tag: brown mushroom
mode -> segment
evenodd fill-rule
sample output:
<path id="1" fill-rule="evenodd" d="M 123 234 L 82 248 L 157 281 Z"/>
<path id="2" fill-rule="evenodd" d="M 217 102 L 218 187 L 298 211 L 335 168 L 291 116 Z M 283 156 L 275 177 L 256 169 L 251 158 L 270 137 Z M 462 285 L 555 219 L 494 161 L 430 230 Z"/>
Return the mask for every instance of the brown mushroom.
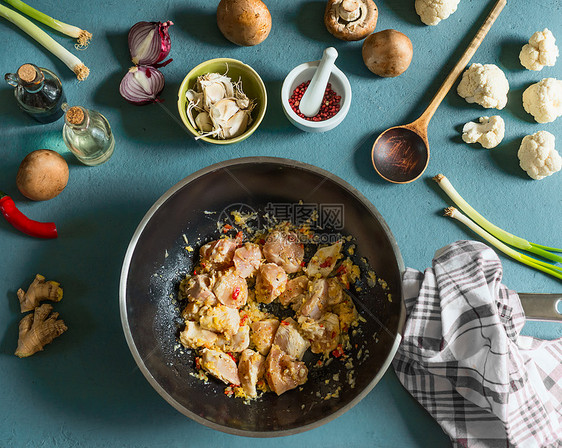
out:
<path id="1" fill-rule="evenodd" d="M 378 12 L 376 5 L 372 0 L 329 0 L 326 6 L 324 20 L 326 27 L 330 33 L 339 39 L 347 41 L 355 41 L 363 39 L 374 31 L 377 22 Z"/>
<path id="2" fill-rule="evenodd" d="M 217 23 L 220 30 L 227 39 L 236 44 L 242 46 L 251 46 L 259 44 L 267 38 L 271 29 L 272 22 L 270 13 L 266 5 L 260 0 L 221 0 L 217 9 Z"/>
<path id="3" fill-rule="evenodd" d="M 66 186 L 69 178 L 69 168 L 64 158 L 56 152 L 51 150 L 43 149 L 30 152 L 24 159 L 20 165 L 17 175 L 16 184 L 21 193 L 28 198 L 35 201 L 42 201 L 52 199 L 62 192 Z"/>
<path id="4" fill-rule="evenodd" d="M 365 64 L 370 71 L 382 77 L 395 77 L 403 73 L 409 66 L 411 62 L 413 54 L 413 48 L 410 39 L 402 33 L 393 29 L 389 29 L 372 34 L 364 41 L 362 48 L 362 56 Z"/>

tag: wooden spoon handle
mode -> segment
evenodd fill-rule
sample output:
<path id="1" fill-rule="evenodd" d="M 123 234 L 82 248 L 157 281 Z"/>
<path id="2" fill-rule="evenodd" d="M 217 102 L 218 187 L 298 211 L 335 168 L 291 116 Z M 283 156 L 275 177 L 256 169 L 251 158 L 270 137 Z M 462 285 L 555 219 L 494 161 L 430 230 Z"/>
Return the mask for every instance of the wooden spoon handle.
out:
<path id="1" fill-rule="evenodd" d="M 449 74 L 433 98 L 428 107 L 420 117 L 416 121 L 419 126 L 423 126 L 426 130 L 429 122 L 440 104 L 470 60 L 473 56 L 502 10 L 506 4 L 506 0 L 498 0 L 493 8 L 460 59 Z"/>

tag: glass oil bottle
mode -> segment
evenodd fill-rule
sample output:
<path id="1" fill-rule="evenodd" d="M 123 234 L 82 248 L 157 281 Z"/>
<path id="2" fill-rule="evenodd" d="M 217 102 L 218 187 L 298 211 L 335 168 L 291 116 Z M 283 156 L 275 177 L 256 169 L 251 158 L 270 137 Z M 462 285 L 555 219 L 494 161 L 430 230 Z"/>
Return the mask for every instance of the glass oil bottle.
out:
<path id="1" fill-rule="evenodd" d="M 86 165 L 93 166 L 99 165 L 107 161 L 113 153 L 115 143 L 109 122 L 104 116 L 93 110 L 89 110 L 79 106 L 69 107 L 66 103 L 62 106 L 65 113 L 65 123 L 63 129 L 63 138 L 66 145 L 73 154 L 77 157 L 79 161 Z"/>
<path id="2" fill-rule="evenodd" d="M 33 64 L 28 63 L 20 66 L 16 73 L 9 73 L 5 75 L 6 82 L 15 88 L 14 95 L 19 107 L 33 118 L 42 123 L 49 123 L 58 120 L 64 113 L 61 107 L 66 100 L 61 81 L 54 73 L 47 69 L 38 67 Z"/>

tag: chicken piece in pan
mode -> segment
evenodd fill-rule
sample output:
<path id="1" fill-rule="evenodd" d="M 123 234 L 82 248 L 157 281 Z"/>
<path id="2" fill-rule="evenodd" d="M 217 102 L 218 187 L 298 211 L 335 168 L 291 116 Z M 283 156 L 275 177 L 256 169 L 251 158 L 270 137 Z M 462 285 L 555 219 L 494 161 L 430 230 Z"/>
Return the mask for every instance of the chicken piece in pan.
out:
<path id="1" fill-rule="evenodd" d="M 233 334 L 230 340 L 223 336 L 219 336 L 216 342 L 216 346 L 225 352 L 229 352 L 236 353 L 242 352 L 247 349 L 250 343 L 250 328 L 248 325 L 244 325 L 239 328 L 237 333 Z"/>
<path id="2" fill-rule="evenodd" d="M 313 281 L 309 289 L 310 289 L 309 294 L 300 308 L 297 314 L 316 320 L 319 320 L 326 310 L 328 299 L 328 293 L 329 289 L 328 280 L 321 278 Z"/>
<path id="3" fill-rule="evenodd" d="M 279 297 L 279 300 L 282 305 L 286 306 L 297 301 L 298 299 L 308 291 L 308 284 L 309 282 L 307 276 L 302 275 L 292 279 L 287 282 L 285 290 Z"/>
<path id="4" fill-rule="evenodd" d="M 256 296 L 257 301 L 268 304 L 272 302 L 276 298 L 284 292 L 287 282 L 287 275 L 281 267 L 273 263 L 266 263 L 261 266 L 257 276 L 255 288 Z"/>
<path id="5" fill-rule="evenodd" d="M 256 385 L 259 379 L 264 375 L 265 369 L 265 357 L 258 353 L 250 349 L 246 349 L 242 353 L 239 360 L 238 369 L 238 374 L 242 388 L 247 396 L 254 399 L 257 396 Z"/>
<path id="6" fill-rule="evenodd" d="M 273 231 L 268 236 L 263 248 L 263 253 L 266 259 L 270 263 L 275 263 L 284 269 L 286 273 L 294 273 L 299 271 L 304 258 L 304 246 L 299 240 L 298 235 L 294 232 Z"/>
<path id="7" fill-rule="evenodd" d="M 296 361 L 290 356 L 283 352 L 278 346 L 273 345 L 266 360 L 266 364 L 265 369 L 267 382 L 272 391 L 279 395 L 287 391 L 295 388 L 305 383 L 308 377 L 308 370 L 304 362 Z"/>
<path id="8" fill-rule="evenodd" d="M 229 307 L 238 309 L 247 303 L 248 291 L 246 280 L 233 273 L 228 273 L 221 276 L 216 282 L 213 289 L 214 294 L 219 302 Z"/>
<path id="9" fill-rule="evenodd" d="M 246 242 L 243 246 L 238 248 L 234 253 L 233 262 L 236 269 L 236 273 L 243 278 L 247 278 L 255 275 L 262 262 L 262 254 L 259 245 L 252 243 Z"/>
<path id="10" fill-rule="evenodd" d="M 310 343 L 300 335 L 297 323 L 291 318 L 287 318 L 281 321 L 274 338 L 273 344 L 277 346 L 283 351 L 294 359 L 301 360 L 306 350 L 310 347 Z"/>
<path id="11" fill-rule="evenodd" d="M 180 334 L 180 342 L 185 347 L 194 349 L 203 347 L 210 348 L 215 344 L 218 338 L 217 334 L 211 331 L 203 329 L 200 325 L 192 321 L 187 321 L 185 329 Z"/>
<path id="12" fill-rule="evenodd" d="M 204 348 L 201 353 L 202 354 L 200 364 L 202 368 L 220 380 L 228 384 L 240 385 L 240 381 L 238 373 L 238 368 L 236 362 L 227 354 L 220 351 Z"/>
<path id="13" fill-rule="evenodd" d="M 332 245 L 318 249 L 309 262 L 306 271 L 308 275 L 312 277 L 319 274 L 323 277 L 327 277 L 333 270 L 337 262 L 342 256 L 341 252 L 342 244 L 340 241 Z"/>
<path id="14" fill-rule="evenodd" d="M 206 270 L 217 269 L 225 269 L 231 266 L 234 254 L 237 247 L 237 244 L 235 240 L 230 238 L 221 238 L 221 239 L 210 242 L 201 247 L 200 252 L 200 264 L 202 268 Z"/>
<path id="15" fill-rule="evenodd" d="M 255 322 L 250 325 L 252 331 L 250 338 L 257 351 L 259 351 L 264 356 L 268 354 L 273 342 L 276 333 L 279 326 L 279 321 L 276 319 L 270 318 Z"/>
<path id="16" fill-rule="evenodd" d="M 231 337 L 238 332 L 240 325 L 240 318 L 238 310 L 220 304 L 216 306 L 205 310 L 200 319 L 199 323 L 202 328 L 211 331 L 224 334 L 229 341 Z"/>

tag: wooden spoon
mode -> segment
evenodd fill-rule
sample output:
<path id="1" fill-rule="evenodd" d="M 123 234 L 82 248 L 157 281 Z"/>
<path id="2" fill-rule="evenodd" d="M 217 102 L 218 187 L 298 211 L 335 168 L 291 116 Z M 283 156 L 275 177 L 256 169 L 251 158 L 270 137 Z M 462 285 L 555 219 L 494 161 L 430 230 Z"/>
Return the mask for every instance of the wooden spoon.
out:
<path id="1" fill-rule="evenodd" d="M 493 24 L 506 4 L 506 0 L 498 0 L 462 56 L 445 80 L 422 115 L 412 123 L 389 128 L 380 135 L 374 143 L 371 156 L 373 165 L 378 174 L 386 180 L 395 183 L 409 183 L 420 177 L 427 167 L 429 159 L 429 145 L 427 137 L 428 124 L 440 104 L 470 60 L 480 45 Z"/>

